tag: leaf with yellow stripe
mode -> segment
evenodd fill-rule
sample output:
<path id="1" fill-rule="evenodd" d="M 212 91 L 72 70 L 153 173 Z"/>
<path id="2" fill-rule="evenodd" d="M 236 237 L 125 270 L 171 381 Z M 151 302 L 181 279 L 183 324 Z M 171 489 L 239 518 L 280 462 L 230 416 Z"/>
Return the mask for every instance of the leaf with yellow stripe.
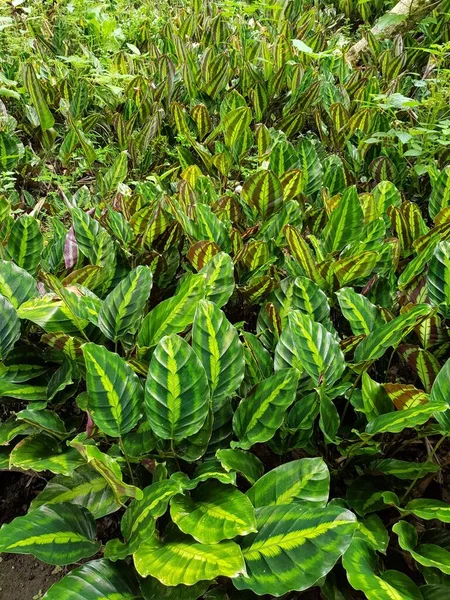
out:
<path id="1" fill-rule="evenodd" d="M 215 242 L 211 241 L 204 240 L 196 243 L 190 247 L 186 254 L 186 257 L 194 268 L 199 272 L 214 256 L 220 252 L 220 249 Z"/>
<path id="2" fill-rule="evenodd" d="M 445 317 L 450 317 L 450 242 L 446 241 L 441 241 L 436 247 L 430 262 L 427 277 L 427 285 L 429 297 L 432 305 L 437 306 Z"/>
<path id="3" fill-rule="evenodd" d="M 32 502 L 30 508 L 34 509 L 44 505 L 60 504 L 66 502 L 84 507 L 89 510 L 96 519 L 100 518 L 116 511 L 121 507 L 106 480 L 102 476 L 89 466 L 86 465 L 79 468 L 70 476 L 58 475 L 51 479 L 45 487 Z"/>
<path id="4" fill-rule="evenodd" d="M 143 389 L 138 377 L 131 368 L 118 354 L 111 352 L 104 347 L 93 343 L 83 345 L 83 350 L 86 366 L 86 383 L 88 395 L 88 409 L 93 420 L 102 432 L 114 437 L 119 437 L 128 432 L 138 423 L 143 411 Z"/>
<path id="5" fill-rule="evenodd" d="M 278 597 L 292 591 L 302 591 L 313 586 L 331 570 L 350 544 L 356 528 L 356 518 L 350 511 L 338 506 L 306 508 L 300 504 L 284 504 L 273 506 L 268 506 L 257 510 L 257 525 L 258 533 L 248 535 L 240 542 L 248 573 L 233 582 L 238 589 L 249 589 L 259 595 L 269 594 Z"/>
<path id="6" fill-rule="evenodd" d="M 54 565 L 68 565 L 95 554 L 99 549 L 102 543 L 95 541 L 96 531 L 94 518 L 85 508 L 67 503 L 50 506 L 45 505 L 33 510 L 5 525 L 0 529 L 0 551 L 10 553 L 31 554 L 41 561 Z"/>
<path id="7" fill-rule="evenodd" d="M 98 322 L 98 326 L 105 336 L 115 342 L 122 340 L 127 336 L 135 334 L 140 324 L 144 307 L 149 297 L 152 286 L 152 272 L 147 266 L 138 266 L 127 275 L 109 294 L 103 302 L 99 313 Z"/>
<path id="8" fill-rule="evenodd" d="M 316 458 L 307 458 L 291 461 L 273 469 L 258 479 L 246 494 L 255 508 L 259 508 L 284 504 L 299 503 L 304 507 L 324 507 L 328 501 L 330 481 L 329 469 L 321 457 Z"/>
<path id="9" fill-rule="evenodd" d="M 343 564 L 349 582 L 354 589 L 362 591 L 368 600 L 421 600 L 422 594 L 412 580 L 403 573 L 392 570 L 385 571 L 379 575 L 377 573 L 379 560 L 376 551 L 369 541 L 363 537 L 361 533 L 357 533 L 343 557 Z"/>
<path id="10" fill-rule="evenodd" d="M 428 402 L 428 395 L 422 390 L 418 389 L 412 385 L 408 384 L 394 383 L 384 383 L 383 387 L 395 406 L 397 410 L 401 410 L 425 404 Z"/>
<path id="11" fill-rule="evenodd" d="M 351 186 L 344 191 L 340 200 L 338 207 L 333 210 L 325 227 L 322 233 L 322 237 L 325 247 L 328 252 L 340 251 L 346 245 L 356 240 L 359 236 L 364 224 L 364 216 L 361 204 L 355 186 Z"/>
<path id="12" fill-rule="evenodd" d="M 420 304 L 413 307 L 409 312 L 402 314 L 370 333 L 358 346 L 355 351 L 355 363 L 378 360 L 389 347 L 398 345 L 403 338 L 410 332 L 417 323 L 432 312 L 432 308 L 426 304 Z"/>
<path id="13" fill-rule="evenodd" d="M 353 334 L 356 336 L 363 334 L 368 335 L 377 326 L 382 324 L 383 322 L 376 306 L 371 303 L 366 297 L 361 294 L 356 293 L 353 288 L 342 287 L 336 294 L 343 316 L 349 321 Z"/>
<path id="14" fill-rule="evenodd" d="M 450 205 L 450 166 L 446 166 L 439 174 L 433 183 L 432 190 L 428 205 L 430 217 L 434 219 L 442 210 Z"/>
<path id="15" fill-rule="evenodd" d="M 134 563 L 137 571 L 142 577 L 153 576 L 166 586 L 176 586 L 181 584 L 192 586 L 200 581 L 211 580 L 220 576 L 235 578 L 246 571 L 241 551 L 238 545 L 231 541 L 224 541 L 217 544 L 200 544 L 185 536 L 172 536 L 162 541 L 154 536 L 145 541 L 134 555 Z"/>
<path id="16" fill-rule="evenodd" d="M 40 230 L 39 223 L 33 216 L 27 215 L 23 215 L 15 221 L 11 229 L 6 249 L 8 256 L 20 267 L 32 275 L 36 274 L 40 263 L 44 244 L 44 240 Z"/>
<path id="17" fill-rule="evenodd" d="M 232 539 L 239 535 L 243 536 L 256 531 L 256 522 L 254 508 L 249 499 L 240 491 L 233 486 L 223 484 L 212 481 L 200 485 L 189 495 L 177 495 L 170 501 L 170 514 L 173 521 L 182 532 L 190 535 L 199 542 L 205 544 L 216 544 L 226 539 Z"/>
<path id="18" fill-rule="evenodd" d="M 248 449 L 255 444 L 265 442 L 271 439 L 283 421 L 287 408 L 294 402 L 300 373 L 295 369 L 283 369 L 255 385 L 246 397 L 240 403 L 233 417 L 233 430 L 238 438 L 239 442 L 232 442 L 232 447 L 237 448 Z"/>
<path id="19" fill-rule="evenodd" d="M 164 439 L 181 440 L 198 432 L 203 425 L 207 417 L 210 403 L 210 393 L 206 371 L 195 353 L 185 340 L 177 335 L 173 334 L 163 338 L 158 344 L 152 356 L 145 388 L 145 401 L 147 417 L 155 434 Z"/>
<path id="20" fill-rule="evenodd" d="M 10 465 L 26 470 L 40 471 L 51 471 L 52 473 L 70 476 L 76 468 L 83 464 L 82 459 L 76 451 L 61 445 L 52 437 L 43 433 L 29 436 L 20 441 L 13 449 L 10 456 Z"/>
<path id="21" fill-rule="evenodd" d="M 447 402 L 435 401 L 410 408 L 406 408 L 402 410 L 388 413 L 380 415 L 366 425 L 366 433 L 373 435 L 381 433 L 399 433 L 408 428 L 414 428 L 425 423 L 436 414 L 446 411 L 449 407 Z"/>
<path id="22" fill-rule="evenodd" d="M 245 183 L 242 189 L 242 196 L 245 202 L 253 209 L 255 209 L 259 216 L 264 219 L 269 217 L 280 209 L 283 203 L 283 189 L 279 179 L 272 171 L 262 169 L 254 173 Z"/>
<path id="23" fill-rule="evenodd" d="M 315 386 L 320 385 L 331 386 L 340 378 L 346 367 L 344 356 L 338 342 L 333 336 L 323 325 L 312 320 L 310 316 L 293 309 L 288 316 L 288 323 L 281 335 L 275 351 L 275 370 L 282 369 L 289 366 L 295 367 L 303 373 L 307 373 L 312 379 Z"/>
<path id="24" fill-rule="evenodd" d="M 19 339 L 21 334 L 21 326 L 19 317 L 14 307 L 7 298 L 0 294 L 0 360 L 4 359 Z"/>
<path id="25" fill-rule="evenodd" d="M 317 265 L 317 263 L 311 249 L 301 234 L 299 230 L 291 225 L 286 225 L 284 228 L 284 234 L 289 247 L 289 249 L 295 258 L 299 263 L 302 269 L 309 278 L 314 281 L 321 287 L 324 283 L 324 279 L 320 274 Z"/>
<path id="26" fill-rule="evenodd" d="M 379 253 L 369 251 L 353 256 L 342 258 L 333 263 L 333 271 L 339 283 L 339 287 L 343 287 L 354 281 L 367 279 L 372 273 L 379 258 Z"/>
<path id="27" fill-rule="evenodd" d="M 213 404 L 218 405 L 237 390 L 244 377 L 245 367 L 243 346 L 239 339 L 237 330 L 227 319 L 224 313 L 212 302 L 203 300 L 198 303 L 194 319 L 192 334 L 192 347 L 203 366 L 207 375 Z"/>
<path id="28" fill-rule="evenodd" d="M 138 337 L 138 345 L 142 348 L 154 346 L 166 335 L 183 331 L 193 320 L 197 302 L 204 296 L 205 290 L 205 276 L 202 272 L 196 275 L 187 276 L 185 280 L 181 283 L 177 292 L 173 297 L 163 301 L 150 311 L 144 319 L 141 326 Z M 209 262 L 204 269 L 208 268 Z"/>

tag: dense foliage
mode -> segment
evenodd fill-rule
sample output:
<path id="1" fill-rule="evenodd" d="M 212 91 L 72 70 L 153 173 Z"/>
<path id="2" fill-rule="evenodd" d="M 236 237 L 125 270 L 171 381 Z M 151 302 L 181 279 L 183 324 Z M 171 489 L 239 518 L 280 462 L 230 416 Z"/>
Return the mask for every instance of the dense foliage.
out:
<path id="1" fill-rule="evenodd" d="M 450 430 L 450 170 L 447 159 L 450 139 L 449 1 L 445 2 L 401 36 L 381 41 L 367 29 L 395 4 L 384 0 L 233 2 L 40 1 L 15 0 L 0 7 L 0 385 L 3 421 L 0 425 L 0 468 L 40 473 L 48 482 L 26 513 L 0 529 L 0 551 L 31 554 L 48 564 L 78 566 L 46 592 L 45 600 L 247 599 L 262 595 L 277 597 L 318 586 L 318 598 L 337 600 L 366 597 L 370 600 L 441 600 L 450 595 L 450 509 L 446 452 Z M 96 522 L 109 514 L 121 521 L 119 537 L 97 540 Z M 364 31 L 370 48 L 351 66 L 345 53 Z"/>

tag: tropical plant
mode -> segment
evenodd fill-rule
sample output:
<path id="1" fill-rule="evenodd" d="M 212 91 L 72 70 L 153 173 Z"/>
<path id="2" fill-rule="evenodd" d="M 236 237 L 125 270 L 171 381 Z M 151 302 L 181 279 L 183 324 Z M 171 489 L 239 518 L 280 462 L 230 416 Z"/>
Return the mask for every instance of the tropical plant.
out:
<path id="1" fill-rule="evenodd" d="M 40 474 L 47 482 L 26 512 L 0 528 L 0 552 L 30 554 L 49 564 L 76 567 L 45 593 L 45 600 L 245 599 L 259 596 L 278 597 L 316 587 L 324 600 L 348 598 L 427 600 L 447 597 L 450 581 L 449 495 L 445 486 L 450 432 L 450 177 L 447 147 L 450 90 L 448 56 L 449 1 L 393 39 L 379 38 L 364 27 L 393 7 L 394 2 L 374 1 L 182 2 L 135 6 L 131 0 L 99 3 L 77 0 L 70 3 L 14 2 L 1 9 L 0 34 L 5 56 L 0 72 L 0 395 L 5 418 L 0 425 L 0 468 Z M 96 522 L 107 516 L 120 522 L 120 535 L 98 540 Z M 346 53 L 357 40 L 355 23 L 362 26 L 367 45 L 352 65 Z"/>

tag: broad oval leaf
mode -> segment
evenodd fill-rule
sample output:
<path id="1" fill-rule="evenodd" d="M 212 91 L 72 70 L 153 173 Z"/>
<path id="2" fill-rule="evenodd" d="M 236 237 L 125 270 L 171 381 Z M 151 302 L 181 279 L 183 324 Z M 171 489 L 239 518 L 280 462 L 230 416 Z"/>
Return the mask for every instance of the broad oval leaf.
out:
<path id="1" fill-rule="evenodd" d="M 204 424 L 208 414 L 210 399 L 209 387 L 206 372 L 195 353 L 185 340 L 174 334 L 164 337 L 158 344 L 152 356 L 145 388 L 145 403 L 147 417 L 156 435 L 164 439 L 181 440 L 198 432 Z"/>
<path id="2" fill-rule="evenodd" d="M 83 460 L 74 449 L 62 446 L 53 438 L 43 433 L 25 438 L 17 444 L 11 453 L 10 458 L 11 465 L 24 469 L 24 470 L 31 469 L 39 472 L 48 470 L 55 474 L 70 475 L 75 469 L 83 464 Z"/>
<path id="3" fill-rule="evenodd" d="M 3 525 L 0 531 L 0 552 L 31 554 L 46 563 L 56 565 L 68 565 L 95 554 L 99 550 L 101 543 L 95 541 L 96 530 L 94 518 L 85 508 L 67 503 L 50 506 L 42 506 L 29 512 L 25 516 L 18 517 L 8 524 Z"/>
<path id="4" fill-rule="evenodd" d="M 44 505 L 50 505 L 68 502 L 82 506 L 89 510 L 96 519 L 100 518 L 118 510 L 120 506 L 105 478 L 90 467 L 86 465 L 79 468 L 70 476 L 59 475 L 50 480 L 47 485 L 32 502 L 30 508 L 34 509 Z"/>
<path id="5" fill-rule="evenodd" d="M 201 544 L 188 539 L 172 540 L 163 542 L 154 537 L 144 542 L 134 556 L 134 564 L 139 574 L 144 577 L 149 575 L 156 578 L 166 586 L 187 585 L 192 585 L 204 580 L 211 580 L 219 576 L 234 578 L 245 572 L 244 562 L 241 550 L 235 542 L 227 541 L 212 545 Z"/>
<path id="6" fill-rule="evenodd" d="M 332 569 L 336 562 L 349 546 L 356 528 L 356 517 L 349 511 L 338 506 L 330 506 L 322 508 L 306 509 L 299 504 L 286 504 L 257 509 L 257 525 L 258 533 L 249 535 L 242 539 L 241 546 L 247 569 L 247 576 L 239 577 L 234 583 L 238 589 L 250 589 L 259 595 L 268 594 L 279 597 L 291 591 L 302 591 L 312 586 Z"/>
<path id="7" fill-rule="evenodd" d="M 450 242 L 445 241 L 441 241 L 436 247 L 432 258 L 430 262 L 427 277 L 427 287 L 430 300 L 432 305 L 439 307 L 442 312 L 446 317 L 450 316 L 449 312 L 450 306 Z"/>
<path id="8" fill-rule="evenodd" d="M 288 324 L 283 331 L 276 348 L 275 357 L 275 368 L 279 369 L 288 366 L 292 366 L 305 371 L 312 379 L 315 385 L 324 385 L 330 387 L 340 378 L 346 367 L 344 356 L 337 341 L 333 336 L 323 325 L 312 320 L 309 316 L 297 311 L 291 311 L 288 317 Z"/>
<path id="9" fill-rule="evenodd" d="M 321 457 L 300 459 L 288 462 L 270 471 L 261 477 L 248 491 L 246 495 L 256 508 L 293 503 L 299 503 L 304 507 L 324 507 L 328 501 L 330 478 L 328 467 Z"/>
<path id="10" fill-rule="evenodd" d="M 342 287 L 336 294 L 343 315 L 349 322 L 354 335 L 359 335 L 363 334 L 368 335 L 374 329 L 375 325 L 383 324 L 379 316 L 378 310 L 366 297 L 357 293 L 351 288 Z"/>
<path id="11" fill-rule="evenodd" d="M 4 295 L 13 306 L 16 309 L 24 302 L 38 296 L 37 283 L 33 276 L 29 274 L 26 270 L 21 268 L 11 261 L 0 260 L 0 293 Z"/>
<path id="12" fill-rule="evenodd" d="M 114 437 L 118 437 L 130 431 L 138 422 L 142 414 L 144 393 L 138 377 L 131 368 L 118 354 L 108 351 L 105 347 L 90 342 L 82 347 L 86 365 L 86 383 L 88 395 L 88 408 L 93 420 L 103 432 Z"/>
<path id="13" fill-rule="evenodd" d="M 211 481 L 201 485 L 192 493 L 192 497 L 185 495 L 177 495 L 171 501 L 170 513 L 173 521 L 184 533 L 192 535 L 196 540 L 204 544 L 216 544 L 225 539 L 231 539 L 239 535 L 243 536 L 256 531 L 256 520 L 253 506 L 249 499 L 235 487 Z"/>
<path id="14" fill-rule="evenodd" d="M 247 449 L 256 443 L 260 443 L 270 440 L 282 423 L 287 409 L 294 401 L 300 373 L 295 369 L 283 369 L 254 386 L 246 398 L 241 401 L 233 417 L 233 429 L 240 442 L 233 442 L 231 446 Z"/>
<path id="15" fill-rule="evenodd" d="M 231 449 L 219 449 L 216 453 L 216 457 L 222 465 L 227 471 L 235 471 L 239 473 L 249 481 L 249 483 L 253 484 L 264 474 L 264 465 L 254 454 L 242 450 L 229 448 Z"/>
<path id="16" fill-rule="evenodd" d="M 143 310 L 151 291 L 152 283 L 152 272 L 148 267 L 142 266 L 138 266 L 125 277 L 104 300 L 101 307 L 98 318 L 98 325 L 105 336 L 114 341 L 121 340 L 125 338 L 128 334 L 135 334 L 139 326 Z"/>
<path id="17" fill-rule="evenodd" d="M 40 230 L 39 223 L 35 218 L 29 215 L 22 215 L 19 219 L 15 221 L 11 229 L 10 235 L 6 249 L 9 256 L 17 265 L 25 270 L 32 275 L 36 275 L 41 258 L 44 242 L 42 234 Z"/>
<path id="18" fill-rule="evenodd" d="M 73 570 L 50 588 L 41 600 L 141 600 L 142 597 L 136 577 L 131 567 L 124 563 L 114 564 L 107 560 L 102 559 L 91 561 Z"/>
<path id="19" fill-rule="evenodd" d="M 244 350 L 235 327 L 229 322 L 222 311 L 212 302 L 201 300 L 197 306 L 193 324 L 192 339 L 192 348 L 200 360 L 206 372 L 208 378 L 213 404 L 218 405 L 223 400 L 234 393 L 243 380 L 245 371 Z"/>

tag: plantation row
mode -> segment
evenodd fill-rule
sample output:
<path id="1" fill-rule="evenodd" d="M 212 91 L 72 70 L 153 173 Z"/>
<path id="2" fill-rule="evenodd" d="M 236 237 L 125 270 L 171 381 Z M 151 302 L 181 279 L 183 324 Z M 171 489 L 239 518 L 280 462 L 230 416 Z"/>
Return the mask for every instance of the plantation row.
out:
<path id="1" fill-rule="evenodd" d="M 68 566 L 67 574 L 44 594 L 44 600 L 247 600 L 258 596 L 334 600 L 446 600 L 450 589 L 450 490 L 448 485 L 450 420 L 450 169 L 449 1 L 422 4 L 419 13 L 398 14 L 392 2 L 278 0 L 271 6 L 258 2 L 160 2 L 158 8 L 125 0 L 96 5 L 89 0 L 54 3 L 17 1 L 0 8 L 0 402 L 0 467 L 46 480 L 26 512 L 0 528 L 0 552 L 29 554 L 50 565 Z M 105 534 L 105 516 L 119 524 L 115 536 Z M 363 35 L 367 43 L 361 52 L 353 46 Z M 317 596 L 296 594 L 316 587 Z"/>

